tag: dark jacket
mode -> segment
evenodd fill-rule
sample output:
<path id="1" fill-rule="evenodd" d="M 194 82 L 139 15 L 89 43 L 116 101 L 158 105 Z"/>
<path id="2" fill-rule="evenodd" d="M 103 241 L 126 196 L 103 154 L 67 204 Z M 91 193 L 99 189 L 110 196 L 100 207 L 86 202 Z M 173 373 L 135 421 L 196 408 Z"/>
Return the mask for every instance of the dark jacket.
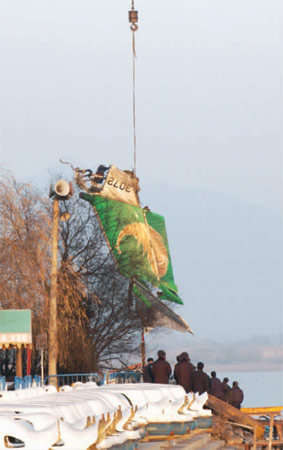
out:
<path id="1" fill-rule="evenodd" d="M 154 381 L 153 376 L 151 370 L 152 362 L 151 362 L 144 367 L 143 372 L 143 382 L 148 383 L 153 383 Z"/>
<path id="2" fill-rule="evenodd" d="M 221 392 L 222 390 L 221 398 L 222 400 L 227 402 L 228 400 L 228 398 L 231 388 L 226 382 L 222 381 L 221 386 Z"/>
<path id="3" fill-rule="evenodd" d="M 228 399 L 228 403 L 235 407 L 236 408 L 240 409 L 242 401 L 243 401 L 244 397 L 243 391 L 237 386 L 238 387 L 232 387 L 232 389 L 230 391 Z"/>
<path id="4" fill-rule="evenodd" d="M 184 388 L 187 393 L 191 391 L 192 391 L 192 377 L 195 370 L 195 366 L 189 362 L 185 360 L 183 360 L 175 365 L 174 373 L 174 377 L 176 381 L 176 383 L 180 385 Z"/>
<path id="5" fill-rule="evenodd" d="M 210 383 L 210 379 L 208 375 L 204 372 L 201 370 L 196 370 L 193 374 L 192 385 L 193 383 L 193 392 L 197 392 L 200 394 L 209 390 Z"/>
<path id="6" fill-rule="evenodd" d="M 171 372 L 171 367 L 169 363 L 163 359 L 158 359 L 152 364 L 151 368 L 152 376 L 153 374 L 154 383 L 168 384 L 169 379 Z"/>
<path id="7" fill-rule="evenodd" d="M 221 398 L 222 394 L 221 382 L 219 378 L 215 377 L 211 377 L 210 382 L 210 384 L 209 393 L 214 396 L 218 398 Z"/>

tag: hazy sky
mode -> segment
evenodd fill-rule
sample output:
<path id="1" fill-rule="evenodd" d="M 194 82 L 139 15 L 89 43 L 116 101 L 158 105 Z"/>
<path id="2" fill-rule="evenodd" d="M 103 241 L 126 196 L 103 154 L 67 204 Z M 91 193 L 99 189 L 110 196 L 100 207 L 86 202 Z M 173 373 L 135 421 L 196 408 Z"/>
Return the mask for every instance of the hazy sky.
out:
<path id="1" fill-rule="evenodd" d="M 261 336 L 282 341 L 282 27 L 282 2 L 277 0 L 134 0 L 139 13 L 139 29 L 136 33 L 136 110 L 137 132 L 137 174 L 140 178 L 142 201 L 166 217 L 175 278 L 186 305 L 179 310 L 196 332 L 195 339 L 175 333 L 169 339 L 175 345 L 191 345 L 201 339 L 235 340 L 246 339 L 257 340 Z M 59 158 L 69 161 L 75 166 L 94 169 L 101 163 L 112 163 L 123 169 L 131 169 L 133 165 L 132 94 L 132 70 L 131 37 L 128 21 L 131 0 L 0 0 L 0 162 L 19 179 L 44 187 L 48 185 L 49 171 L 64 172 L 66 177 L 71 177 L 71 171 L 59 163 Z"/>

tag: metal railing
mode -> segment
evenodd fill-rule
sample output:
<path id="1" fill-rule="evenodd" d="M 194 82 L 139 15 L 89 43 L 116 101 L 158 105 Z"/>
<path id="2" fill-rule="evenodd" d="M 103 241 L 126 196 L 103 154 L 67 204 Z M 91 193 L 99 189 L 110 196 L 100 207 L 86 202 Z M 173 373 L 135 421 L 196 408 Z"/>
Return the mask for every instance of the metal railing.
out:
<path id="1" fill-rule="evenodd" d="M 47 376 L 44 380 L 44 385 L 50 384 L 54 384 L 48 381 L 56 379 L 56 383 L 57 387 L 60 387 L 64 385 L 72 385 L 73 383 L 80 382 L 85 383 L 90 381 L 94 381 L 98 384 L 102 384 L 103 382 L 97 373 L 76 373 L 72 374 L 63 374 L 51 375 Z"/>
<path id="2" fill-rule="evenodd" d="M 14 381 L 14 388 L 15 390 L 20 389 L 25 389 L 30 388 L 35 386 L 37 387 L 41 386 L 41 378 L 37 375 L 36 374 L 33 378 L 30 374 L 29 376 L 21 377 L 19 377 L 15 376 Z"/>
<path id="3" fill-rule="evenodd" d="M 71 385 L 80 382 L 85 383 L 90 381 L 94 381 L 99 385 L 115 384 L 134 383 L 138 383 L 142 382 L 142 373 L 131 371 L 126 372 L 105 372 L 102 378 L 98 373 L 81 373 L 65 374 L 49 375 L 44 380 L 44 385 L 55 384 L 58 388 L 65 385 Z M 41 377 L 37 375 L 33 376 L 17 377 L 14 378 L 14 389 L 25 389 L 37 386 L 41 386 Z M 5 377 L 0 377 L 0 390 L 5 390 L 6 386 Z"/>
<path id="4" fill-rule="evenodd" d="M 139 372 L 130 371 L 132 372 L 116 372 L 110 373 L 112 372 L 107 372 L 104 377 L 105 382 L 103 383 L 106 384 L 115 384 L 134 383 L 138 383 L 142 382 L 142 374 Z"/>
<path id="5" fill-rule="evenodd" d="M 138 372 L 132 372 L 105 372 L 103 378 L 96 373 L 80 374 L 79 373 L 73 374 L 64 374 L 50 375 L 45 378 L 44 383 L 45 385 L 49 384 L 53 384 L 50 380 L 56 379 L 56 384 L 58 388 L 64 385 L 72 385 L 73 383 L 80 382 L 84 383 L 90 381 L 95 381 L 98 385 L 113 384 L 136 383 L 142 382 L 142 374 Z"/>
<path id="6" fill-rule="evenodd" d="M 6 380 L 5 376 L 0 376 L 0 391 L 2 391 L 6 390 Z"/>

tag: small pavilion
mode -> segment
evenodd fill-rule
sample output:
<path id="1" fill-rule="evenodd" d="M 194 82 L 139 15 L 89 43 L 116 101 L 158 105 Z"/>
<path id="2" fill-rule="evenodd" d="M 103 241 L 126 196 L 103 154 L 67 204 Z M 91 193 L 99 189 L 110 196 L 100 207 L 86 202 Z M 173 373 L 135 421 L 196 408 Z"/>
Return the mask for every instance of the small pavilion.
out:
<path id="1" fill-rule="evenodd" d="M 8 310 L 0 310 L 0 348 L 5 349 L 15 347 L 16 349 L 16 376 L 23 377 L 22 358 L 22 349 L 27 347 L 27 375 L 30 375 L 31 357 L 32 336 L 31 315 L 31 310 L 15 310 L 12 309 Z"/>

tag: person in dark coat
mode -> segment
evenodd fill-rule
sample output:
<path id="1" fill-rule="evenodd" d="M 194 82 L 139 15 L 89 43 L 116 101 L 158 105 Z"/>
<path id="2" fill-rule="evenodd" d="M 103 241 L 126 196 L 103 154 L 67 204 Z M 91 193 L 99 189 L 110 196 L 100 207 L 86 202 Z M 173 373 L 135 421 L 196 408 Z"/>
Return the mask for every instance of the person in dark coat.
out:
<path id="1" fill-rule="evenodd" d="M 231 388 L 228 384 L 229 379 L 226 377 L 225 377 L 222 382 L 221 385 L 221 390 L 222 392 L 221 399 L 226 402 L 228 401 L 229 391 L 230 393 Z"/>
<path id="2" fill-rule="evenodd" d="M 214 371 L 211 372 L 210 384 L 209 393 L 215 397 L 217 398 L 221 398 L 222 396 L 222 392 L 221 383 L 220 379 L 216 377 L 216 372 Z"/>
<path id="3" fill-rule="evenodd" d="M 147 364 L 144 368 L 143 371 L 143 382 L 148 383 L 153 383 L 154 381 L 153 376 L 151 371 L 151 367 L 154 360 L 152 359 L 154 358 L 148 358 L 147 360 Z"/>
<path id="4" fill-rule="evenodd" d="M 174 377 L 176 381 L 176 383 L 180 385 L 184 388 L 187 393 L 191 391 L 192 391 L 192 375 L 195 370 L 195 366 L 191 363 L 190 364 L 190 359 L 188 353 L 184 352 L 179 355 L 179 361 L 175 366 L 174 373 Z"/>
<path id="5" fill-rule="evenodd" d="M 235 408 L 240 409 L 241 407 L 241 403 L 243 402 L 244 396 L 243 391 L 239 388 L 238 383 L 237 381 L 233 381 L 232 388 L 230 391 L 228 398 L 228 403 L 235 407 Z"/>
<path id="6" fill-rule="evenodd" d="M 204 372 L 203 371 L 204 365 L 202 362 L 198 362 L 197 366 L 197 370 L 192 374 L 192 387 L 193 392 L 197 392 L 200 394 L 209 390 L 210 384 L 210 379 L 208 375 Z"/>
<path id="7" fill-rule="evenodd" d="M 151 368 L 152 376 L 153 374 L 154 383 L 168 384 L 170 375 L 171 375 L 171 367 L 169 363 L 165 360 L 166 358 L 166 354 L 163 350 L 159 350 L 158 353 L 158 359 L 152 364 Z"/>

